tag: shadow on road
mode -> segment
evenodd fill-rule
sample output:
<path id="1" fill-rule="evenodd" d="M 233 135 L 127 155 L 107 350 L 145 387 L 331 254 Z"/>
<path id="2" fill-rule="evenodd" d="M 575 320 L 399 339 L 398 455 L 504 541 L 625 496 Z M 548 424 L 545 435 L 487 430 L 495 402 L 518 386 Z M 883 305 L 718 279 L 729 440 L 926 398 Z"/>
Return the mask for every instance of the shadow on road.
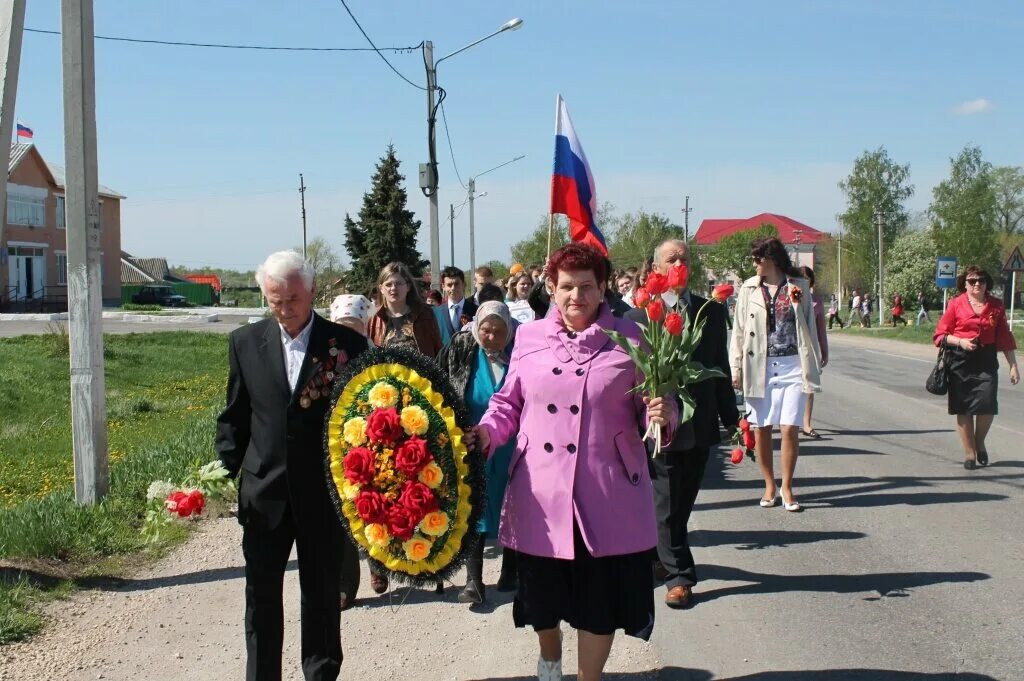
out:
<path id="1" fill-rule="evenodd" d="M 858 668 L 852 669 L 781 671 L 760 672 L 741 676 L 722 677 L 705 670 L 674 667 L 631 673 L 607 673 L 602 676 L 608 681 L 827 681 L 999 681 L 993 677 L 984 674 L 947 672 L 929 673 Z M 493 677 L 484 681 L 533 681 L 536 676 L 518 676 L 516 677 Z M 577 680 L 576 675 L 565 675 L 564 680 Z"/>
<path id="2" fill-rule="evenodd" d="M 842 531 L 784 531 L 780 530 L 758 531 L 740 531 L 694 530 L 689 533 L 689 545 L 699 547 L 705 547 L 735 545 L 736 550 L 755 550 L 778 547 L 783 548 L 792 545 L 826 541 L 859 539 L 868 536 L 862 532 Z"/>
<path id="3" fill-rule="evenodd" d="M 701 567 L 702 579 L 736 582 L 751 582 L 743 585 L 730 586 L 701 592 L 697 606 L 715 599 L 732 595 L 802 592 L 840 593 L 853 594 L 878 594 L 863 597 L 867 601 L 876 601 L 885 598 L 896 598 L 909 597 L 911 589 L 945 583 L 967 583 L 989 579 L 990 575 L 978 572 L 938 572 L 882 573 L 855 575 L 822 574 L 816 575 L 778 575 L 767 573 L 759 573 L 727 566 L 706 565 Z"/>
<path id="4" fill-rule="evenodd" d="M 245 569 L 241 566 L 205 570 L 177 575 L 145 579 L 131 579 L 105 578 L 105 583 L 100 589 L 110 591 L 145 591 L 163 588 L 176 587 L 239 579 L 243 579 L 245 575 Z M 289 571 L 298 570 L 298 564 L 296 560 L 290 560 L 285 569 Z"/>

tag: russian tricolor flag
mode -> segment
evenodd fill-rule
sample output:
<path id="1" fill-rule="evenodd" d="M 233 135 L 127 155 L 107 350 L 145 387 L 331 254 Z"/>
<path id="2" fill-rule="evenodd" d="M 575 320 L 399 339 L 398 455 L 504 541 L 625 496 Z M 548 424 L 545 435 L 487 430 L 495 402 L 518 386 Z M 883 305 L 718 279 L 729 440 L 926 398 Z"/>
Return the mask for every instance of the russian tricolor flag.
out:
<path id="1" fill-rule="evenodd" d="M 32 129 L 22 123 L 19 120 L 16 124 L 16 137 L 23 138 L 32 139 L 34 134 Z"/>
<path id="2" fill-rule="evenodd" d="M 563 98 L 558 94 L 556 102 L 556 137 L 551 198 L 551 214 L 565 214 L 570 222 L 570 239 L 592 245 L 607 256 L 605 239 L 595 220 L 597 209 L 596 192 L 592 173 L 582 147 L 577 137 Z"/>

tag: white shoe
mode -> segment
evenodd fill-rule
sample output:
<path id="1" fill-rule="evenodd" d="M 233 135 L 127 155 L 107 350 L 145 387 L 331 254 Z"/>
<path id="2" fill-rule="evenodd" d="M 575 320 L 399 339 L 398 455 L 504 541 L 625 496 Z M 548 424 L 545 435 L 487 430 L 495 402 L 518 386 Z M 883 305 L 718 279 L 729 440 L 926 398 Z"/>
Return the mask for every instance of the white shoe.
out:
<path id="1" fill-rule="evenodd" d="M 538 657 L 537 674 L 538 681 L 561 681 L 562 677 L 561 660 L 551 661 L 547 661 L 542 657 Z"/>

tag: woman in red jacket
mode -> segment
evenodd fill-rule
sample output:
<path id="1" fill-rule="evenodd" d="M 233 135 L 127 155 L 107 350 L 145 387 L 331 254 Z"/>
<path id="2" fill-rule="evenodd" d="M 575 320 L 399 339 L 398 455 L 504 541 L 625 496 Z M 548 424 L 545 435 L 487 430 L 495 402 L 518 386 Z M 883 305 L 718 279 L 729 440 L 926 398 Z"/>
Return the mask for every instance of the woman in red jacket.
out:
<path id="1" fill-rule="evenodd" d="M 961 294 L 952 299 L 936 328 L 934 342 L 936 346 L 945 345 L 949 380 L 948 409 L 950 414 L 956 415 L 958 431 L 965 453 L 964 468 L 974 470 L 977 465 L 986 466 L 989 462 L 984 440 L 997 413 L 998 362 L 996 353 L 1001 350 L 1010 367 L 1009 376 L 1011 384 L 1019 383 L 1019 372 L 1015 356 L 1016 342 L 1007 323 L 1004 304 L 989 294 L 994 280 L 982 267 L 970 266 L 957 278 L 957 289 Z"/>

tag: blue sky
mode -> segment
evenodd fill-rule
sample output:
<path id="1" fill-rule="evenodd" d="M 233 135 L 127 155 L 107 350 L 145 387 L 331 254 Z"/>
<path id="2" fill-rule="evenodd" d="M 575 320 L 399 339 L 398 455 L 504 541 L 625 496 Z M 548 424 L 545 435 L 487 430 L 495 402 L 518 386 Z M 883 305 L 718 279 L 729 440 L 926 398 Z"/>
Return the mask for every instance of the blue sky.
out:
<path id="1" fill-rule="evenodd" d="M 1024 163 L 1024 135 L 1019 134 L 1024 102 L 1024 6 L 1014 1 L 660 2 L 566 1 L 432 2 L 350 0 L 349 5 L 378 46 L 409 46 L 431 39 L 437 58 L 487 34 L 515 15 L 525 19 L 522 29 L 497 36 L 439 65 L 454 153 L 463 180 L 522 153 L 527 158 L 479 179 L 478 190 L 489 194 L 477 202 L 477 261 L 508 260 L 510 245 L 533 229 L 548 207 L 556 93 L 564 95 L 595 175 L 598 197 L 623 211 L 656 210 L 681 223 L 684 195 L 691 196 L 691 231 L 707 217 L 746 217 L 764 211 L 781 213 L 831 232 L 844 201 L 836 185 L 862 151 L 884 144 L 896 161 L 910 164 L 917 191 L 910 207 L 924 209 L 953 156 L 967 143 L 980 144 L 988 160 L 999 165 Z M 410 207 L 422 221 L 420 249 L 428 253 L 428 203 L 416 186 L 416 165 L 426 160 L 426 95 L 398 79 L 373 53 L 292 53 L 213 50 L 97 43 L 97 114 L 101 181 L 129 196 L 122 208 L 122 247 L 138 256 L 165 256 L 176 264 L 252 267 L 268 252 L 301 243 L 297 173 L 306 176 L 309 234 L 324 236 L 343 253 L 343 215 L 357 212 L 376 161 L 393 142 L 406 173 Z M 96 3 L 96 34 L 183 41 L 276 45 L 365 47 L 365 43 L 338 0 L 298 2 L 181 0 L 171 3 L 104 0 Z M 63 164 L 60 44 L 57 36 L 25 35 L 16 115 L 35 130 L 35 143 L 47 159 Z M 440 213 L 465 199 L 439 125 Z M 35 0 L 28 6 L 27 28 L 59 29 L 59 2 Z M 419 51 L 388 57 L 411 81 L 426 82 Z M 456 221 L 456 264 L 469 267 L 467 212 Z M 441 253 L 449 252 L 448 228 L 443 225 Z"/>

